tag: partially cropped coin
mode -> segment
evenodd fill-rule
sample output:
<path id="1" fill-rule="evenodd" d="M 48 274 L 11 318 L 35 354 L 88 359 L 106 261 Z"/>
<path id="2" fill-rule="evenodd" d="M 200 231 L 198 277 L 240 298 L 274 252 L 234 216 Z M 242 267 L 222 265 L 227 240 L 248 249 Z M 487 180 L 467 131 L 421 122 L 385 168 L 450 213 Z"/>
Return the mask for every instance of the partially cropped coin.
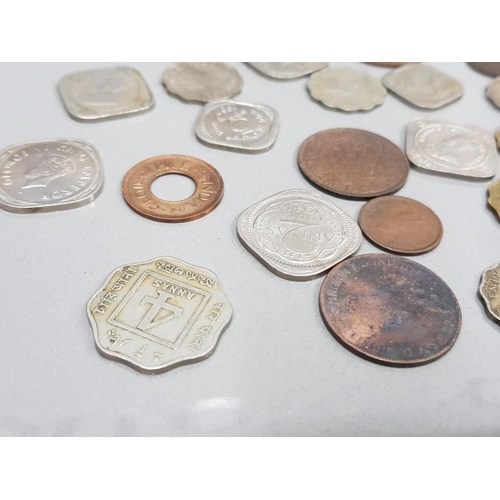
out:
<path id="1" fill-rule="evenodd" d="M 413 64 L 409 62 L 367 62 L 368 64 L 380 66 L 389 67 L 399 67 L 408 64 Z"/>
<path id="2" fill-rule="evenodd" d="M 59 83 L 59 90 L 68 113 L 75 118 L 82 120 L 93 120 L 112 117 L 145 111 L 154 105 L 154 98 L 147 84 L 141 74 L 133 68 L 127 67 L 112 67 L 85 71 L 70 74 L 62 78 Z"/>
<path id="3" fill-rule="evenodd" d="M 500 218 L 500 180 L 498 180 L 491 184 L 488 189 L 489 196 L 488 197 L 488 203 L 496 212 Z"/>
<path id="4" fill-rule="evenodd" d="M 0 207 L 12 212 L 34 212 L 73 208 L 92 202 L 100 192 L 103 180 L 103 174 L 101 162 L 98 152 L 92 145 L 84 141 L 69 139 L 59 139 L 22 143 L 10 147 L 0 152 Z"/>
<path id="5" fill-rule="evenodd" d="M 488 268 L 483 272 L 479 290 L 481 295 L 490 313 L 498 320 L 500 320 L 500 263 L 498 263 Z"/>
<path id="6" fill-rule="evenodd" d="M 463 93 L 463 87 L 459 82 L 440 71 L 430 66 L 423 64 L 408 64 L 392 71 L 384 76 L 382 80 L 384 86 L 402 98 L 414 105 L 423 108 L 433 109 L 442 107 L 462 97 Z"/>
<path id="7" fill-rule="evenodd" d="M 497 147 L 500 148 L 500 130 L 497 130 L 495 134 L 495 138 L 497 142 Z"/>
<path id="8" fill-rule="evenodd" d="M 232 314 L 231 305 L 222 291 L 219 279 L 210 271 L 187 263 L 172 257 L 161 257 L 146 262 L 122 266 L 114 270 L 103 285 L 90 300 L 87 307 L 88 316 L 93 330 L 95 342 L 99 352 L 110 359 L 123 362 L 145 373 L 158 373 L 185 364 L 204 359 L 212 353 L 220 335 L 229 322 Z"/>
<path id="9" fill-rule="evenodd" d="M 189 63 L 179 62 L 167 68 L 163 74 L 163 82 L 169 92 L 177 95 L 186 100 L 191 100 L 205 102 L 216 99 L 229 98 L 239 93 L 242 89 L 243 83 L 243 79 L 235 68 L 224 63 L 218 62 L 191 62 Z"/>
<path id="10" fill-rule="evenodd" d="M 208 144 L 235 149 L 255 152 L 267 150 L 274 144 L 279 126 L 279 115 L 274 109 L 264 105 L 254 104 L 225 100 L 217 100 L 207 103 L 201 112 L 196 125 L 195 132 L 200 139 Z"/>
<path id="11" fill-rule="evenodd" d="M 249 64 L 262 73 L 267 76 L 278 79 L 291 79 L 301 77 L 322 69 L 326 67 L 329 64 L 326 62 L 250 62 Z"/>
<path id="12" fill-rule="evenodd" d="M 311 277 L 320 274 L 356 251 L 361 244 L 361 231 L 355 222 L 338 207 L 322 194 L 313 191 L 301 189 L 291 189 L 273 195 L 246 209 L 239 217 L 237 227 L 240 238 L 250 251 L 274 272 L 282 277 L 296 279 Z"/>
<path id="13" fill-rule="evenodd" d="M 370 110 L 379 105 L 384 101 L 386 91 L 379 79 L 365 72 L 346 67 L 328 68 L 313 74 L 310 78 L 308 83 L 308 87 L 312 97 L 329 107 L 336 108 L 346 111 Z"/>
<path id="14" fill-rule="evenodd" d="M 488 76 L 495 77 L 500 75 L 500 62 L 469 62 L 468 64 L 474 69 L 479 72 Z"/>
<path id="15" fill-rule="evenodd" d="M 417 119 L 409 123 L 407 130 L 407 155 L 411 162 L 419 167 L 440 172 L 458 175 L 482 178 L 487 178 L 495 175 L 498 163 L 498 156 L 493 138 L 490 132 L 474 126 L 456 124 L 440 121 L 421 119 Z"/>
<path id="16" fill-rule="evenodd" d="M 488 98 L 490 98 L 495 105 L 500 108 L 500 77 L 496 77 L 492 82 L 490 82 L 487 86 L 486 94 Z"/>

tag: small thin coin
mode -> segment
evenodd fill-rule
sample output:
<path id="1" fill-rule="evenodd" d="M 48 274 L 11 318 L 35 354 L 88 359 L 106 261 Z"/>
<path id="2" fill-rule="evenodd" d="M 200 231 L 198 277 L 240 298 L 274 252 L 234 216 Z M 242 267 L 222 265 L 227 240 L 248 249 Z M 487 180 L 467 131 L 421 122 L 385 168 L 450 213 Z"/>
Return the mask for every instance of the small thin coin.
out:
<path id="1" fill-rule="evenodd" d="M 488 203 L 496 212 L 500 218 L 500 180 L 498 180 L 491 184 L 488 189 L 489 196 L 488 199 Z"/>
<path id="2" fill-rule="evenodd" d="M 125 176 L 122 183 L 122 192 L 125 200 L 131 208 L 140 215 L 153 220 L 163 222 L 182 222 L 194 220 L 206 215 L 215 209 L 222 199 L 224 187 L 223 179 L 218 171 L 205 161 L 190 156 L 174 155 L 164 155 L 150 158 L 141 162 L 130 169 Z M 196 184 L 195 192 L 189 198 L 178 201 L 169 201 L 158 198 L 151 192 L 151 185 L 158 177 L 169 174 L 179 174 L 191 178 Z"/>
<path id="3" fill-rule="evenodd" d="M 369 360 L 393 366 L 416 366 L 436 360 L 450 350 L 459 335 L 461 324 L 461 312 L 457 299 L 446 283 L 434 273 L 422 265 L 403 257 L 384 254 L 368 254 L 353 257 L 335 266 L 326 277 L 320 290 L 320 308 L 324 321 L 331 332 L 342 344 L 355 353 Z"/>
<path id="4" fill-rule="evenodd" d="M 301 77 L 318 71 L 328 66 L 328 62 L 250 62 L 249 64 L 263 74 L 272 78 L 279 79 L 292 79 Z"/>
<path id="5" fill-rule="evenodd" d="M 487 85 L 486 94 L 489 99 L 498 107 L 500 108 L 500 77 L 497 77 L 491 82 Z"/>
<path id="6" fill-rule="evenodd" d="M 232 307 L 222 290 L 219 279 L 210 271 L 173 257 L 160 257 L 150 261 L 122 266 L 114 270 L 88 303 L 87 312 L 93 330 L 96 347 L 101 354 L 110 359 L 123 362 L 144 373 L 160 373 L 178 366 L 204 359 L 212 353 L 220 335 L 231 319 Z"/>
<path id="7" fill-rule="evenodd" d="M 495 77 L 500 76 L 500 62 L 469 62 L 468 64 L 474 69 L 479 72 L 483 74 L 488 76 Z"/>
<path id="8" fill-rule="evenodd" d="M 409 163 L 403 152 L 393 143 L 383 137 L 367 131 L 356 129 L 344 129 L 338 128 L 321 131 L 311 136 L 302 143 L 298 153 L 298 163 L 302 171 L 310 180 L 328 191 L 345 196 L 367 198 L 389 194 L 401 188 L 406 181 L 409 173 Z"/>
<path id="9" fill-rule="evenodd" d="M 490 313 L 498 320 L 500 320 L 500 263 L 498 263 L 488 268 L 483 272 L 479 290 L 481 295 Z"/>
<path id="10" fill-rule="evenodd" d="M 418 254 L 430 251 L 438 245 L 441 240 L 443 232 L 442 223 L 436 214 L 427 206 L 413 199 L 397 196 L 386 196 L 373 199 L 366 203 L 361 209 L 358 220 L 360 226 L 364 234 L 375 243 L 386 249 L 400 253 L 409 254 Z"/>
<path id="11" fill-rule="evenodd" d="M 204 102 L 217 99 L 229 98 L 241 92 L 243 85 L 243 79 L 235 68 L 224 63 L 218 62 L 179 62 L 172 66 L 167 68 L 163 74 L 163 82 L 169 92 L 178 95 L 183 99 Z"/>

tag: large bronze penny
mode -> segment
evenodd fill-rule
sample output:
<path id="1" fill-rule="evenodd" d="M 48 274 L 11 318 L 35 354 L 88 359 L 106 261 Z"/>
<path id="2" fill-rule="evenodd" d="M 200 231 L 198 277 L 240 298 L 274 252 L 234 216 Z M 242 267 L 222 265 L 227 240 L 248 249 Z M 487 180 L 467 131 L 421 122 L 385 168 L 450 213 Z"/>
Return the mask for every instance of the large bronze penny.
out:
<path id="1" fill-rule="evenodd" d="M 461 327 L 461 312 L 456 297 L 444 281 L 426 267 L 403 257 L 384 254 L 369 254 L 350 258 L 332 269 L 323 282 L 320 293 L 320 309 L 326 325 L 340 342 L 355 353 L 370 360 L 394 366 L 412 366 L 431 362 L 445 354 L 455 343 Z"/>
<path id="2" fill-rule="evenodd" d="M 334 193 L 345 196 L 366 198 L 379 196 L 393 192 L 402 187 L 406 181 L 409 173 L 409 163 L 404 153 L 394 144 L 388 140 L 376 134 L 362 130 L 337 128 L 321 131 L 311 136 L 302 143 L 298 153 L 298 163 L 304 174 L 312 181 L 323 188 Z"/>
<path id="3" fill-rule="evenodd" d="M 436 247 L 442 239 L 443 229 L 440 219 L 429 207 L 413 199 L 397 196 L 385 196 L 371 200 L 364 205 L 359 213 L 358 222 L 365 235 L 376 244 L 389 250 L 407 254 L 417 254 L 429 251 Z"/>
<path id="4" fill-rule="evenodd" d="M 495 77 L 500 76 L 500 62 L 469 62 L 468 64 L 474 69 L 479 72 L 483 74 L 488 76 Z"/>
<path id="5" fill-rule="evenodd" d="M 123 179 L 122 190 L 124 198 L 131 208 L 141 215 L 150 219 L 163 222 L 181 222 L 194 220 L 204 216 L 216 208 L 222 198 L 224 185 L 221 175 L 214 167 L 202 160 L 193 157 L 177 155 L 164 155 L 150 158 L 141 162 L 130 169 Z M 189 198 L 178 201 L 169 201 L 158 198 L 151 192 L 151 185 L 156 178 L 170 174 L 177 174 L 184 175 L 192 179 L 196 185 L 195 193 Z"/>

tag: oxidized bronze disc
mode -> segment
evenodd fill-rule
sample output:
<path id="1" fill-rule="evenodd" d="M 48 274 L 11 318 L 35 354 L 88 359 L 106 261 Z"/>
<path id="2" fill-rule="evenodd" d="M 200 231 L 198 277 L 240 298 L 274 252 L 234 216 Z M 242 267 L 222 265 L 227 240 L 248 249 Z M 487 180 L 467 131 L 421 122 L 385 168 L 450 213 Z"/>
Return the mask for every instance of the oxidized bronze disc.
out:
<path id="1" fill-rule="evenodd" d="M 163 155 L 144 160 L 130 169 L 124 177 L 122 185 L 122 191 L 124 198 L 131 208 L 139 214 L 150 219 L 163 222 L 181 222 L 194 220 L 204 216 L 216 208 L 222 198 L 224 185 L 222 177 L 214 167 L 202 160 L 190 156 L 172 155 Z M 196 184 L 195 192 L 191 197 L 178 201 L 169 201 L 158 198 L 151 191 L 151 183 L 158 177 L 169 174 L 180 174 L 191 178 Z"/>
<path id="2" fill-rule="evenodd" d="M 500 62 L 469 62 L 468 64 L 474 69 L 479 72 L 483 74 L 488 76 L 495 77 L 500 76 Z"/>
<path id="3" fill-rule="evenodd" d="M 397 196 L 386 196 L 372 199 L 364 205 L 359 213 L 358 222 L 365 235 L 376 244 L 389 250 L 407 254 L 417 254 L 429 251 L 436 247 L 441 240 L 443 232 L 442 223 L 436 214 L 427 206 L 413 199 Z"/>
<path id="4" fill-rule="evenodd" d="M 394 144 L 388 140 L 376 134 L 362 130 L 337 128 L 321 131 L 311 136 L 302 143 L 298 153 L 298 163 L 304 174 L 312 181 L 327 190 L 345 196 L 366 198 L 379 196 L 393 192 L 402 187 L 406 181 L 409 173 L 409 163 L 404 153 Z"/>
<path id="5" fill-rule="evenodd" d="M 320 309 L 326 325 L 340 342 L 355 353 L 370 360 L 394 366 L 412 366 L 431 362 L 445 354 L 455 343 L 461 328 L 461 312 L 456 297 L 444 281 L 426 267 L 403 257 L 384 254 L 369 254 L 350 258 L 332 269 L 323 282 L 320 293 Z"/>

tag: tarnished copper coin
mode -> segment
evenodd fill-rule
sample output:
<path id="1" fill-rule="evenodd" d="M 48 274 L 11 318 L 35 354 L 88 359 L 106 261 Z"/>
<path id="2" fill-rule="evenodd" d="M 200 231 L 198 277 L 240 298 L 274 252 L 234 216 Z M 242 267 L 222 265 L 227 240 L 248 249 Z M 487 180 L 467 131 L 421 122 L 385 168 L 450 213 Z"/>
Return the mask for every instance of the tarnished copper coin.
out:
<path id="1" fill-rule="evenodd" d="M 404 153 L 393 143 L 381 136 L 364 130 L 339 128 L 325 130 L 312 135 L 302 143 L 298 153 L 298 162 L 302 171 L 309 179 L 323 188 L 334 193 L 345 196 L 366 198 L 379 196 L 393 192 L 402 187 L 406 181 L 409 173 L 409 163 Z"/>
<path id="2" fill-rule="evenodd" d="M 163 222 L 182 222 L 194 220 L 206 215 L 216 208 L 222 199 L 224 186 L 222 177 L 216 169 L 205 161 L 193 157 L 177 155 L 164 155 L 150 158 L 141 162 L 128 171 L 123 180 L 122 191 L 124 198 L 131 208 L 139 214 L 150 219 Z M 179 174 L 191 178 L 196 184 L 195 192 L 191 197 L 178 201 L 169 201 L 158 198 L 151 192 L 151 185 L 156 178 L 169 174 Z"/>
<path id="3" fill-rule="evenodd" d="M 427 206 L 413 199 L 397 196 L 386 196 L 372 199 L 364 205 L 359 213 L 358 222 L 365 235 L 376 244 L 394 252 L 409 254 L 417 254 L 429 251 L 436 247 L 441 240 L 443 232 L 442 224 L 438 216 Z"/>
<path id="4" fill-rule="evenodd" d="M 469 62 L 468 64 L 474 69 L 479 72 L 483 74 L 488 76 L 495 77 L 500 76 L 500 62 Z"/>
<path id="5" fill-rule="evenodd" d="M 444 355 L 454 344 L 461 329 L 461 312 L 457 299 L 446 283 L 434 273 L 422 265 L 403 257 L 384 254 L 370 254 L 353 257 L 335 266 L 323 282 L 320 293 L 320 309 L 326 325 L 337 339 L 353 352 L 369 360 L 395 366 L 415 366 L 433 361 Z"/>

